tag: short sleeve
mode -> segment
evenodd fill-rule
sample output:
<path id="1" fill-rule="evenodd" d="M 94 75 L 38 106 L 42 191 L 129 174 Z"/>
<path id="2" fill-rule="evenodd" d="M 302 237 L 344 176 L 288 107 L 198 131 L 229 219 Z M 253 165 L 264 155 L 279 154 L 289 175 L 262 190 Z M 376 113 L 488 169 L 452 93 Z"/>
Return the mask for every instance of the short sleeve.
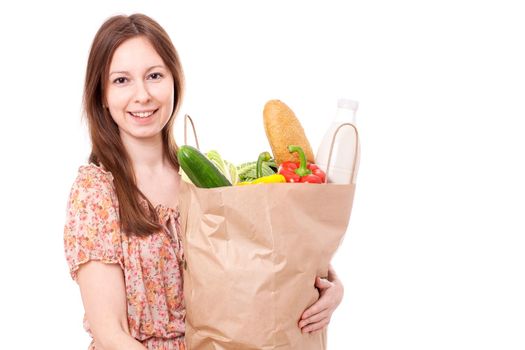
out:
<path id="1" fill-rule="evenodd" d="M 95 260 L 110 264 L 119 264 L 123 269 L 123 259 L 118 208 L 114 194 L 111 175 L 100 168 L 93 165 L 80 167 L 78 176 L 72 186 L 67 207 L 66 222 L 64 228 L 64 244 L 65 254 L 72 278 L 77 281 L 77 273 L 79 266 L 91 260 Z"/>

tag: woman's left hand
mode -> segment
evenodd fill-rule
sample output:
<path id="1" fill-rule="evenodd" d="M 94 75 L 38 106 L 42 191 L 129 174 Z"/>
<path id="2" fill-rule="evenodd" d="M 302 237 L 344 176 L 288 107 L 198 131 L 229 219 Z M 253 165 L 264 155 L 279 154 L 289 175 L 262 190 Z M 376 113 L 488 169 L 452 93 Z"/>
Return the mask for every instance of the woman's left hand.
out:
<path id="1" fill-rule="evenodd" d="M 342 300 L 344 292 L 342 284 L 331 267 L 329 270 L 328 280 L 317 276 L 315 282 L 316 289 L 318 288 L 320 295 L 319 299 L 312 305 L 304 311 L 298 325 L 303 333 L 312 332 L 322 329 L 329 324 L 332 314 Z"/>

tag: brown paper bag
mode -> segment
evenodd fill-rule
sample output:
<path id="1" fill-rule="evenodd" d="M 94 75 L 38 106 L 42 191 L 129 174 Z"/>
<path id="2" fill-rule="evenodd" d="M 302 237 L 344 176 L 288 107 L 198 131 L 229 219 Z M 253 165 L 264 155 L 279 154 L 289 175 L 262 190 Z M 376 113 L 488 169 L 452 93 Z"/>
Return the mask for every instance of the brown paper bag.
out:
<path id="1" fill-rule="evenodd" d="M 331 258 L 340 244 L 346 231 L 352 207 L 355 185 L 320 184 L 265 184 L 204 189 L 182 182 L 180 194 L 180 207 L 185 257 L 184 292 L 186 307 L 186 343 L 188 349 L 207 350 L 254 349 L 289 349 L 312 350 L 326 349 L 326 329 L 310 334 L 302 334 L 297 324 L 303 311 L 318 299 L 319 294 L 314 285 L 316 276 L 326 276 Z"/>

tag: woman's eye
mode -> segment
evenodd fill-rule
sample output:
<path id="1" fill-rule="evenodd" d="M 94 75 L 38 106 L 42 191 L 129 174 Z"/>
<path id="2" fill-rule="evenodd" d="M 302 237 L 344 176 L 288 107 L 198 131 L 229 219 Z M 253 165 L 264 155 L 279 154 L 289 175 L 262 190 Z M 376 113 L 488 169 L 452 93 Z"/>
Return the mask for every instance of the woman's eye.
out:
<path id="1" fill-rule="evenodd" d="M 116 84 L 125 84 L 123 83 L 127 82 L 127 78 L 123 77 L 119 77 L 113 80 L 115 81 L 112 81 Z"/>
<path id="2" fill-rule="evenodd" d="M 157 80 L 163 77 L 164 76 L 160 73 L 156 72 L 157 73 L 153 73 L 149 75 L 149 79 L 156 80 Z"/>

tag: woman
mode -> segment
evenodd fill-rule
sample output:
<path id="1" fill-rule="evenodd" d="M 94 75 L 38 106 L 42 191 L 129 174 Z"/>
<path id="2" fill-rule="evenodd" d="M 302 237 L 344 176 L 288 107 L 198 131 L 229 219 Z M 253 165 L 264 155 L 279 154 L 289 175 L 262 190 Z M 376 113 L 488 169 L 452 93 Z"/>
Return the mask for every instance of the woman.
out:
<path id="1" fill-rule="evenodd" d="M 180 180 L 172 127 L 183 93 L 183 74 L 177 53 L 167 33 L 154 20 L 144 15 L 136 14 L 131 16 L 113 16 L 103 24 L 94 38 L 87 65 L 84 96 L 84 106 L 89 126 L 92 148 L 88 165 L 80 167 L 78 176 L 72 187 L 64 236 L 65 251 L 72 277 L 78 282 L 85 311 L 84 327 L 94 337 L 89 349 L 184 349 L 184 308 L 181 265 L 182 253 L 177 205 L 177 196 Z M 331 269 L 329 281 L 317 278 L 316 285 L 321 291 L 321 298 L 305 312 L 298 325 L 305 333 L 324 328 L 342 297 L 342 286 Z"/>

